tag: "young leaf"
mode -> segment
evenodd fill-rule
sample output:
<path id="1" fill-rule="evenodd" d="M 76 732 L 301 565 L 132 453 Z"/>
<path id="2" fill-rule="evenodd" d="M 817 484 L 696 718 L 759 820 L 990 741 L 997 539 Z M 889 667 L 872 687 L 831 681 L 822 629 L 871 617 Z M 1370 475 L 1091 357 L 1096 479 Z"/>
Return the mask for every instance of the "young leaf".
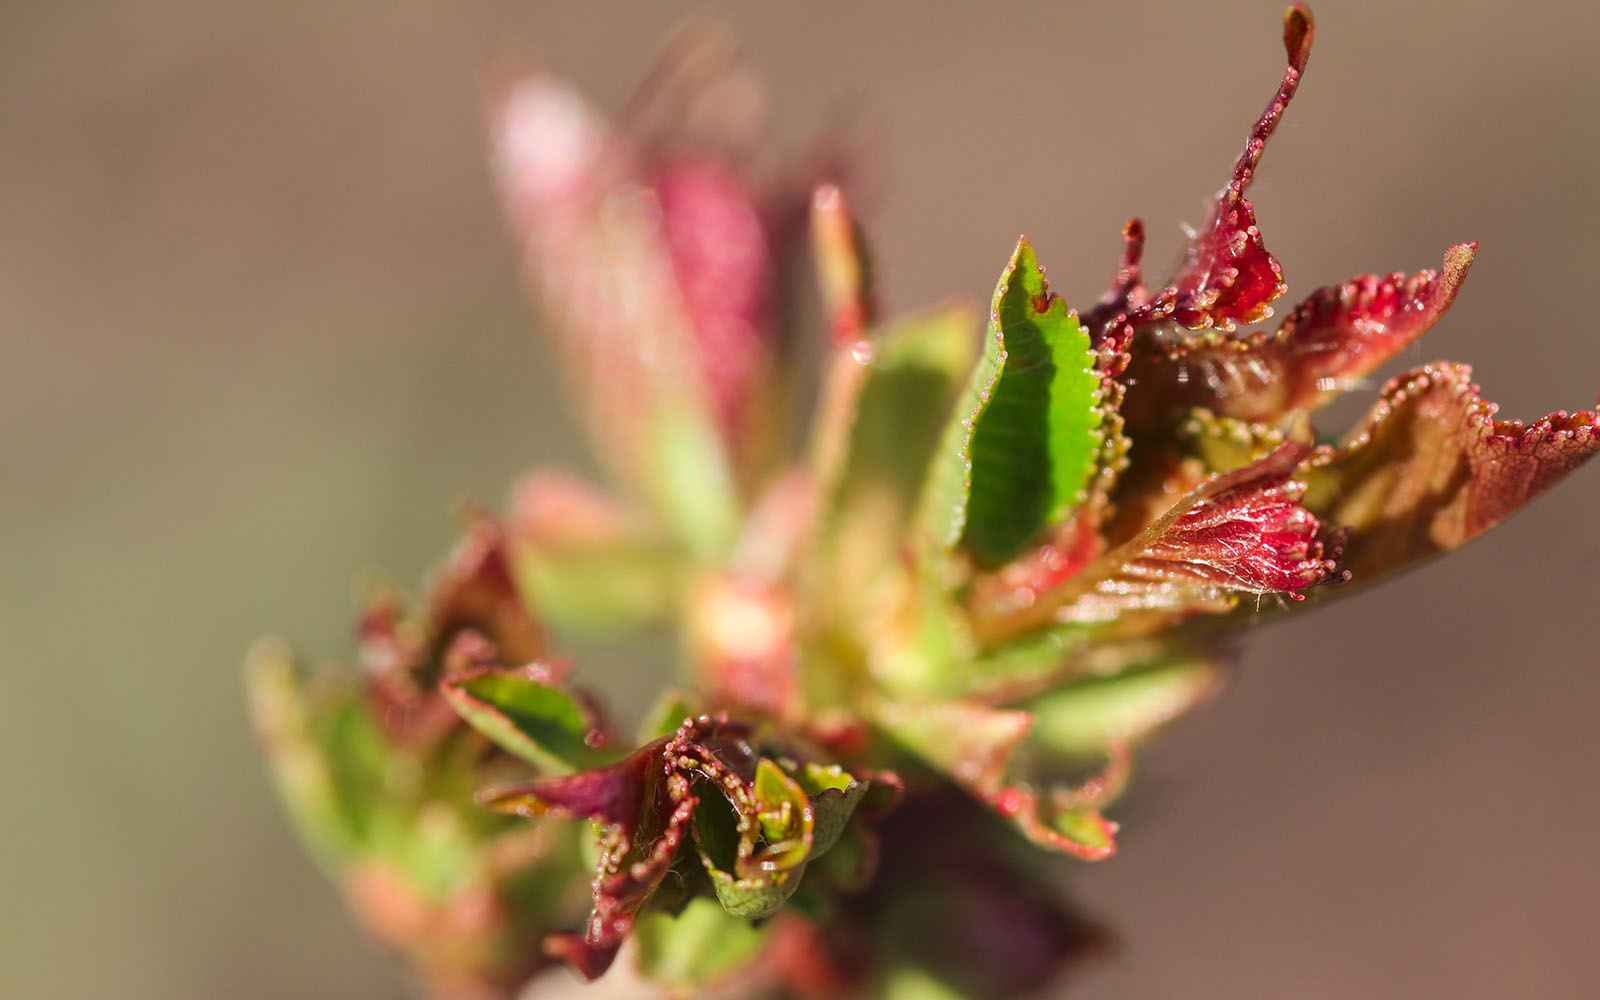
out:
<path id="1" fill-rule="evenodd" d="M 693 899 L 676 915 L 658 911 L 648 913 L 638 920 L 634 933 L 637 944 L 639 969 L 647 980 L 677 996 L 712 987 L 736 972 L 757 956 L 771 935 L 772 924 L 758 926 L 728 913 L 714 901 L 703 897 Z"/>
<path id="2" fill-rule="evenodd" d="M 678 741 L 677 736 L 658 739 L 608 767 L 567 775 L 545 777 L 514 785 L 490 787 L 479 793 L 479 801 L 500 811 L 526 817 L 590 818 L 600 834 L 600 850 L 593 881 L 593 908 L 581 934 L 555 934 L 544 939 L 544 952 L 561 960 L 585 979 L 594 980 L 608 969 L 622 943 L 633 929 L 636 913 L 665 876 L 680 845 L 688 835 L 695 799 L 687 794 L 687 782 L 663 766 L 670 749 Z"/>
<path id="3" fill-rule="evenodd" d="M 1012 776 L 1019 750 L 1028 736 L 1033 720 L 1027 712 L 993 708 L 970 700 L 933 703 L 892 702 L 878 706 L 876 719 L 896 742 L 960 785 L 1011 822 L 1033 843 L 1087 860 L 1101 860 L 1114 853 L 1116 825 L 1103 817 L 1097 807 L 1114 784 L 1120 790 L 1120 781 L 1096 779 L 1082 789 L 1055 788 L 1044 796 L 1029 783 Z"/>
<path id="4" fill-rule="evenodd" d="M 444 677 L 439 684 L 442 695 L 468 723 L 508 751 L 546 772 L 562 774 L 598 765 L 610 756 L 595 748 L 605 739 L 585 707 L 561 690 L 547 683 L 548 675 L 535 665 L 516 671 L 482 667 Z"/>
<path id="5" fill-rule="evenodd" d="M 1503 520 L 1600 450 L 1600 415 L 1557 411 L 1529 425 L 1495 418 L 1497 407 L 1481 398 L 1466 365 L 1439 363 L 1396 376 L 1384 389 L 1378 405 L 1340 448 L 1322 447 L 1309 458 L 1302 473 L 1307 481 L 1306 506 L 1349 532 L 1344 561 L 1355 579 L 1365 581 L 1429 555 L 1457 547 Z"/>
<path id="6" fill-rule="evenodd" d="M 971 401 L 949 426 L 930 488 L 930 528 L 946 548 L 959 540 L 982 565 L 996 565 L 1013 556 L 1047 526 L 1062 519 L 1084 496 L 1105 444 L 1106 407 L 1102 384 L 1087 334 L 1059 296 L 1051 294 L 1030 243 L 1022 238 L 995 289 L 984 356 L 970 382 Z"/>
<path id="7" fill-rule="evenodd" d="M 1276 331 L 1261 330 L 1245 338 L 1214 334 L 1156 342 L 1137 352 L 1129 370 L 1130 392 L 1124 412 L 1136 427 L 1151 427 L 1188 407 L 1206 407 L 1225 418 L 1276 423 L 1294 412 L 1312 410 L 1353 385 L 1430 329 L 1451 306 L 1472 262 L 1477 244 L 1464 242 L 1447 250 L 1442 271 L 1425 270 L 1411 276 L 1397 273 L 1383 277 L 1363 275 L 1336 286 L 1320 288 L 1293 310 Z"/>
<path id="8" fill-rule="evenodd" d="M 1165 301 L 1161 311 L 1189 330 L 1211 328 L 1233 329 L 1236 322 L 1253 323 L 1270 314 L 1269 304 L 1280 296 L 1286 288 L 1278 261 L 1265 249 L 1251 203 L 1245 196 L 1266 145 L 1295 94 L 1309 56 L 1315 26 L 1308 10 L 1298 3 L 1284 14 L 1284 41 L 1289 62 L 1278 90 L 1256 124 L 1226 186 L 1191 243 L 1187 257 L 1167 289 L 1157 299 Z"/>
<path id="9" fill-rule="evenodd" d="M 686 758 L 726 800 L 726 808 L 718 801 L 703 795 L 694 820 L 697 850 L 720 903 L 731 914 L 749 919 L 765 917 L 776 911 L 798 887 L 814 841 L 815 814 L 802 787 L 773 761 L 763 758 L 756 762 L 752 778 L 739 780 L 739 762 L 698 751 L 693 746 L 686 748 Z"/>
<path id="10" fill-rule="evenodd" d="M 868 344 L 872 350 L 849 363 L 865 367 L 839 466 L 828 482 L 818 533 L 819 597 L 827 606 L 850 600 L 857 604 L 838 611 L 860 614 L 860 597 L 870 592 L 879 575 L 897 566 L 908 538 L 912 512 L 930 471 L 944 424 L 964 378 L 971 369 L 977 344 L 974 315 L 965 306 L 939 309 L 895 324 Z"/>
<path id="11" fill-rule="evenodd" d="M 1134 745 L 1212 695 L 1220 686 L 1223 676 L 1217 655 L 1194 654 L 1178 656 L 1109 676 L 1087 678 L 1053 690 L 1025 702 L 1022 707 L 1034 717 L 1032 736 L 1043 749 L 1071 758 L 1103 758 L 1108 747 L 1119 744 Z"/>
<path id="12" fill-rule="evenodd" d="M 514 492 L 508 537 L 510 562 L 516 582 L 549 623 L 576 631 L 603 632 L 654 625 L 666 620 L 680 599 L 684 573 L 682 553 L 649 520 L 597 486 L 561 472 L 542 471 L 522 477 Z"/>
<path id="13" fill-rule="evenodd" d="M 1243 594 L 1283 593 L 1299 599 L 1298 592 L 1335 574 L 1337 561 L 1325 554 L 1321 523 L 1297 502 L 1305 487 L 1290 477 L 1307 450 L 1303 444 L 1289 443 L 1253 465 L 1212 478 L 1128 544 L 1104 557 L 1098 570 L 1085 570 L 1081 594 L 1057 616 L 1059 620 L 1099 622 L 1125 611 L 1150 610 L 1198 611 L 1227 609 Z"/>
<path id="14" fill-rule="evenodd" d="M 484 790 L 478 799 L 500 810 L 527 817 L 550 816 L 593 819 L 601 833 L 601 849 L 594 880 L 594 908 L 582 935 L 555 935 L 546 939 L 545 949 L 591 980 L 606 971 L 643 905 L 671 870 L 680 846 L 690 837 L 720 901 L 731 914 L 753 919 L 775 911 L 797 887 L 814 841 L 814 813 L 803 789 L 773 762 L 760 757 L 751 745 L 752 727 L 720 717 L 703 716 L 686 722 L 674 734 L 645 745 L 611 767 Z"/>

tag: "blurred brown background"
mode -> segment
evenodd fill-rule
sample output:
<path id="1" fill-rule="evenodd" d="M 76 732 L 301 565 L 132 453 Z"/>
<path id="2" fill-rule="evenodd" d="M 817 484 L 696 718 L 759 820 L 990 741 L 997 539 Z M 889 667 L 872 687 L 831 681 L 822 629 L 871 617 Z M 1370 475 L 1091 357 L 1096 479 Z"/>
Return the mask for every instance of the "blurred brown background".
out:
<path id="1" fill-rule="evenodd" d="M 452 537 L 451 503 L 465 494 L 498 503 L 513 474 L 539 460 L 582 460 L 515 279 L 482 160 L 480 74 L 503 57 L 536 54 L 614 108 L 670 25 L 697 9 L 726 15 L 774 83 L 777 131 L 793 144 L 843 106 L 863 110 L 878 132 L 890 182 L 870 214 L 891 306 L 986 294 L 1019 232 L 1027 231 L 1069 301 L 1087 302 L 1109 279 L 1125 215 L 1146 218 L 1156 270 L 1180 251 L 1179 220 L 1197 222 L 1282 69 L 1277 0 L 1208 5 L 817 3 L 770 6 L 402 0 L 357 3 L 12 1 L 0 8 L 0 688 L 0 992 L 14 998 L 404 997 L 403 979 L 358 934 L 285 831 L 246 732 L 238 662 L 255 636 L 282 631 L 328 659 L 348 657 L 353 581 L 370 566 L 414 582 Z M 1075 981 L 1082 997 L 1581 997 L 1597 979 L 1600 710 L 1600 467 L 1592 467 L 1467 551 L 1309 618 L 1253 636 L 1235 688 L 1146 759 L 1119 859 L 1080 871 L 1082 900 L 1123 934 L 1122 949 Z M 1481 239 L 1481 255 L 1454 314 L 1404 361 L 1467 359 L 1508 416 L 1593 405 L 1600 367 L 1591 300 L 1600 251 L 1597 5 L 1322 3 L 1309 77 L 1253 191 L 1263 228 L 1297 295 L 1360 271 L 1435 266 L 1451 241 Z M 596 668 L 613 677 L 633 660 L 614 655 Z"/>

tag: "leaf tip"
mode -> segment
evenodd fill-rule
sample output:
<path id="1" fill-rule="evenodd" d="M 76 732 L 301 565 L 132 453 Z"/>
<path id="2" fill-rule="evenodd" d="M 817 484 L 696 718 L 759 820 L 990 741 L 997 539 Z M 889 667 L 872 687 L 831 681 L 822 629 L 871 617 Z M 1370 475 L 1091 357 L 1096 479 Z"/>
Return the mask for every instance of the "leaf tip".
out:
<path id="1" fill-rule="evenodd" d="M 1308 60 L 1314 34 L 1314 18 L 1309 8 L 1304 3 L 1295 3 L 1287 9 L 1284 16 L 1284 41 L 1290 64 L 1297 72 L 1303 72 Z"/>

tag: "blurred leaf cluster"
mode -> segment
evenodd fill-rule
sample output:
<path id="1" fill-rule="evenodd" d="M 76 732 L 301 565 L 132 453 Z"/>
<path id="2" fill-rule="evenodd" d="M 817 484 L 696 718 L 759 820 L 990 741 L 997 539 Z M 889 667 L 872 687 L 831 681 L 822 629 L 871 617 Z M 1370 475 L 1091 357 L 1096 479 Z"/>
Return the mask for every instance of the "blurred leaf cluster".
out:
<path id="1" fill-rule="evenodd" d="M 1463 285 L 1476 245 L 1449 247 L 1440 270 L 1363 276 L 1316 290 L 1274 327 L 1259 327 L 1286 286 L 1245 195 L 1306 67 L 1314 26 L 1299 6 L 1285 16 L 1286 72 L 1175 275 L 1152 287 L 1142 275 L 1142 224 L 1129 222 L 1111 288 L 1078 311 L 1053 292 L 1026 238 L 1004 265 L 986 315 L 959 302 L 894 319 L 878 315 L 865 243 L 849 204 L 849 155 L 822 143 L 797 167 L 769 163 L 760 135 L 760 88 L 721 39 L 682 37 L 628 107 L 609 123 L 559 80 L 533 75 L 500 93 L 493 122 L 495 166 L 531 290 L 609 483 L 542 468 L 521 479 L 503 516 L 479 510 L 419 601 L 375 591 L 360 616 L 360 679 L 303 678 L 281 643 L 263 643 L 251 657 L 256 721 L 290 816 L 364 922 L 443 996 L 506 996 L 557 961 L 591 980 L 614 966 L 670 995 L 923 998 L 1008 996 L 1036 988 L 1105 938 L 1050 887 L 1057 856 L 1102 860 L 1116 850 L 1115 806 L 1142 742 L 1218 690 L 1230 628 L 1348 590 L 1479 535 L 1600 449 L 1596 415 L 1558 412 L 1528 425 L 1499 420 L 1460 364 L 1428 364 L 1390 380 L 1366 419 L 1335 439 L 1320 436 L 1315 415 L 1440 320 Z M 684 670 L 638 727 L 620 727 L 558 654 L 562 636 L 641 630 L 677 643 Z M 819 384 L 800 386 L 798 359 L 821 348 Z"/>

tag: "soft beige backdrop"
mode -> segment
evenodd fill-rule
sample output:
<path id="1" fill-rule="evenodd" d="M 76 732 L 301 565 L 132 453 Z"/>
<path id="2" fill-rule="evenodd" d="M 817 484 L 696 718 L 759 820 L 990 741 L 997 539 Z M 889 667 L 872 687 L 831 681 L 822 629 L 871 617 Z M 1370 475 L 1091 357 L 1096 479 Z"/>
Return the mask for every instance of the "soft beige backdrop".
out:
<path id="1" fill-rule="evenodd" d="M 0 7 L 0 767 L 0 992 L 14 998 L 336 998 L 405 996 L 401 977 L 347 925 L 334 897 L 288 840 L 246 733 L 237 663 L 253 637 L 282 630 L 329 658 L 346 657 L 353 580 L 375 565 L 411 582 L 448 543 L 457 496 L 498 501 L 512 475 L 535 461 L 579 455 L 514 276 L 482 164 L 478 75 L 499 59 L 536 53 L 613 106 L 686 4 L 374 0 L 355 2 L 12 0 Z M 1600 467 L 1592 467 L 1468 551 L 1312 617 L 1253 636 L 1236 687 L 1147 758 L 1118 860 L 1082 869 L 1078 892 L 1124 936 L 1120 951 L 1076 980 L 1083 997 L 1580 997 L 1600 978 L 1600 795 L 1594 779 L 1600 707 Z M 1196 222 L 1282 69 L 1275 0 L 1221 4 L 824 3 L 720 6 L 775 84 L 779 133 L 792 143 L 843 106 L 863 112 L 880 138 L 888 184 L 871 220 L 892 305 L 987 292 L 1019 231 L 1031 236 L 1060 288 L 1081 304 L 1105 285 L 1125 214 L 1145 216 L 1157 266 L 1179 252 L 1179 220 Z M 1324 3 L 1308 79 L 1253 192 L 1268 240 L 1298 293 L 1359 271 L 1430 266 L 1453 240 L 1479 238 L 1483 252 L 1454 314 L 1405 360 L 1468 359 L 1509 416 L 1592 405 L 1600 375 L 1595 319 L 1600 6 Z M 607 676 L 649 658 L 600 659 Z"/>

